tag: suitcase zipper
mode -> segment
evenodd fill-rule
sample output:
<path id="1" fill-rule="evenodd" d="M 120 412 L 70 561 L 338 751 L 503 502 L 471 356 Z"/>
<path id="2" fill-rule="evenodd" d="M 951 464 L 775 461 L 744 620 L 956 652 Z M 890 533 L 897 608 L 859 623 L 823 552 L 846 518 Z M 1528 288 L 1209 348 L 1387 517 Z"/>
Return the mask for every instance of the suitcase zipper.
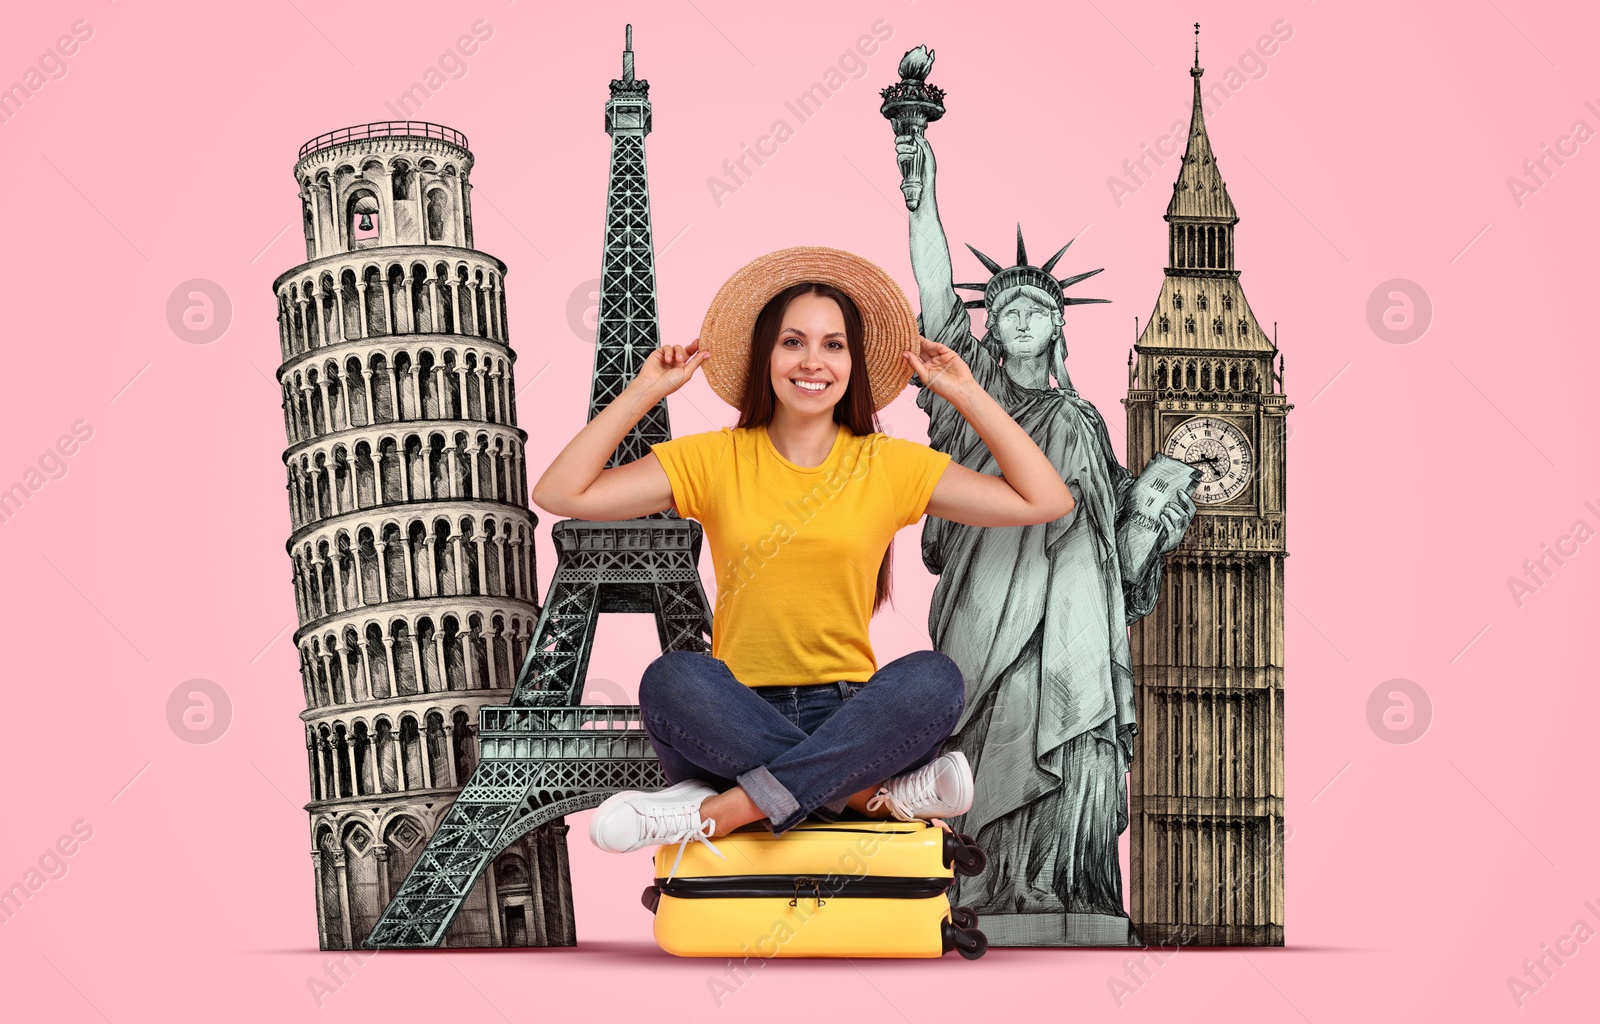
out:
<path id="1" fill-rule="evenodd" d="M 804 828 L 796 830 L 804 833 L 823 832 L 845 832 L 868 833 L 882 835 L 899 835 L 914 834 L 924 830 L 913 827 L 919 822 L 883 819 L 880 825 L 891 826 L 904 826 L 899 828 L 865 827 L 868 822 L 834 824 L 806 823 Z M 763 835 L 765 830 L 755 827 L 748 827 L 748 832 L 758 836 Z M 745 826 L 735 832 L 746 832 Z"/>
<path id="2" fill-rule="evenodd" d="M 940 841 L 941 859 L 946 868 L 955 863 L 955 873 L 966 876 L 981 874 L 988 859 L 971 837 L 961 833 L 941 830 L 942 834 Z M 921 830 L 912 828 L 854 827 L 843 825 L 808 824 L 804 832 L 847 832 L 872 834 L 881 837 L 905 835 L 915 835 Z M 742 826 L 750 829 L 753 834 L 760 836 L 761 830 L 753 826 Z M 884 824 L 900 824 L 911 826 L 915 822 L 889 822 L 886 818 Z"/>
<path id="3" fill-rule="evenodd" d="M 844 878 L 840 879 L 812 876 L 778 875 L 734 875 L 709 878 L 656 878 L 655 883 L 661 894 L 681 898 L 738 898 L 789 897 L 789 905 L 795 906 L 804 888 L 822 905 L 825 897 L 888 898 L 926 898 L 944 893 L 953 881 L 953 877 Z"/>

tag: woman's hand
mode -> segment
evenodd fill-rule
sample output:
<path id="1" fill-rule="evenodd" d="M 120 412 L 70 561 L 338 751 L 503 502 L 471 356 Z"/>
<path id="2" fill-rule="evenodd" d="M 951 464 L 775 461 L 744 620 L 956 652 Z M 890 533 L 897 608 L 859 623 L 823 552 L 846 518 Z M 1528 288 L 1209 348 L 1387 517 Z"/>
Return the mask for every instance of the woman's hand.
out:
<path id="1" fill-rule="evenodd" d="M 920 380 L 937 395 L 953 403 L 957 393 L 969 385 L 977 386 L 970 369 L 961 356 L 948 346 L 919 336 L 920 353 L 907 352 L 902 355 L 911 363 Z"/>
<path id="2" fill-rule="evenodd" d="M 710 353 L 699 349 L 700 338 L 686 345 L 663 345 L 651 353 L 635 379 L 636 383 L 650 391 L 658 400 L 676 391 L 691 378 L 696 370 L 711 357 Z"/>

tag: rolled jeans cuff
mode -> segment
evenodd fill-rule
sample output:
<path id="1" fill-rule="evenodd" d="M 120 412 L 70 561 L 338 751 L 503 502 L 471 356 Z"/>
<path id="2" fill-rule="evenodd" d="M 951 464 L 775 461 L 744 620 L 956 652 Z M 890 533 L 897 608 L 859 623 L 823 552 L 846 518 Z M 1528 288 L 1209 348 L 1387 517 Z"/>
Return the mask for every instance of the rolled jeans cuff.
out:
<path id="1" fill-rule="evenodd" d="M 806 813 L 787 788 L 777 781 L 764 765 L 759 765 L 754 768 L 737 776 L 736 780 L 757 807 L 764 812 L 769 830 L 778 833 L 792 827 L 805 817 Z"/>

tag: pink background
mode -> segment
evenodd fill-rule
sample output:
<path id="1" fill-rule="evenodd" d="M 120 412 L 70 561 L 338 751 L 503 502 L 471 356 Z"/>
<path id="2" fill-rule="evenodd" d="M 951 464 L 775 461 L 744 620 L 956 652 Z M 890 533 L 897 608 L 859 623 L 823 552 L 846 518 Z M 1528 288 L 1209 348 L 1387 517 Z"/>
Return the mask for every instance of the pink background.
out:
<path id="1" fill-rule="evenodd" d="M 1294 32 L 1208 123 L 1240 218 L 1236 259 L 1256 315 L 1278 323 L 1290 402 L 1287 656 L 1287 949 L 1180 951 L 1119 1008 L 1106 986 L 1128 952 L 995 950 L 980 961 L 769 962 L 719 1009 L 706 984 L 717 965 L 658 952 L 638 900 L 648 853 L 612 858 L 587 844 L 588 811 L 569 818 L 580 944 L 576 949 L 381 954 L 363 963 L 323 1011 L 524 1020 L 587 1012 L 597 1019 L 956 1019 L 998 1008 L 1031 1019 L 1507 1019 L 1517 1010 L 1505 980 L 1584 920 L 1600 929 L 1595 813 L 1596 673 L 1579 639 L 1593 633 L 1600 544 L 1587 541 L 1519 608 L 1506 581 L 1581 521 L 1600 528 L 1600 489 L 1589 409 L 1599 368 L 1591 318 L 1600 142 L 1586 144 L 1519 206 L 1505 181 L 1600 103 L 1592 43 L 1600 16 L 1513 0 L 1455 8 L 1388 3 L 1042 4 L 1002 17 L 974 3 L 812 3 L 794 11 L 723 0 L 645 4 L 150 4 L 19 5 L 0 44 L 0 84 L 18 79 L 80 18 L 94 34 L 1 128 L 9 199 L 2 207 L 9 380 L 0 417 L 0 485 L 18 481 L 80 419 L 94 433 L 0 530 L 7 577 L 7 675 L 16 713 L 1 748 L 8 776 L 0 885 L 15 883 L 80 819 L 94 834 L 0 932 L 8 1017 L 73 1021 L 313 1019 L 319 1012 L 306 984 L 329 955 L 317 952 L 297 678 L 272 277 L 303 260 L 293 166 L 299 144 L 323 131 L 394 116 L 387 107 L 481 17 L 494 34 L 415 116 L 461 129 L 471 139 L 477 247 L 505 260 L 531 483 L 583 421 L 593 349 L 590 328 L 571 326 L 599 266 L 609 146 L 601 116 L 628 19 L 655 110 L 648 146 L 664 337 L 689 342 L 720 281 L 759 252 L 806 242 L 868 254 L 913 287 L 891 137 L 876 97 L 906 48 L 932 45 L 950 113 L 934 129 L 942 212 L 961 281 L 979 272 L 964 242 L 1004 259 L 1020 219 L 1037 260 L 1077 235 L 1062 270 L 1108 269 L 1074 291 L 1114 301 L 1069 310 L 1069 368 L 1121 440 L 1128 349 L 1159 288 L 1174 159 L 1119 206 L 1105 181 L 1188 113 L 1193 20 L 1211 85 L 1281 18 Z M 873 622 L 880 662 L 926 645 L 927 576 L 913 528 L 899 536 L 897 607 Z M 1594 1011 L 1600 944 L 1587 944 L 1524 1003 L 1525 1019 L 1564 1020 Z M 184 743 L 167 721 L 168 694 L 195 677 L 215 681 L 232 699 L 232 722 L 215 743 Z M 232 300 L 232 323 L 215 343 L 193 344 L 167 323 L 167 296 L 193 277 L 217 282 Z M 632 692 L 656 649 L 647 619 L 603 620 L 592 672 Z M 1368 724 L 1368 695 L 1398 677 L 1430 695 L 1433 720 L 1418 741 L 1395 745 Z M 1431 297 L 1432 323 L 1414 343 L 1392 344 L 1369 324 L 1368 296 L 1397 277 Z M 785 108 L 881 17 L 894 34 L 807 124 Z M 796 134 L 719 208 L 706 181 L 781 116 Z M 733 422 L 699 379 L 669 403 L 680 434 Z M 907 392 L 886 414 L 898 434 L 924 439 L 926 421 Z M 537 566 L 541 598 L 556 564 L 541 512 Z"/>

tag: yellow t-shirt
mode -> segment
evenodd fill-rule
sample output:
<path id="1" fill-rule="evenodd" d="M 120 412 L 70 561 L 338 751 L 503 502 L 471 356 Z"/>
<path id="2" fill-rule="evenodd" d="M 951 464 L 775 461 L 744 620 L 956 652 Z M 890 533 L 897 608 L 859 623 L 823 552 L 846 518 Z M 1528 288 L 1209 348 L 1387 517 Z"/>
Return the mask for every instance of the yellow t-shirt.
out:
<path id="1" fill-rule="evenodd" d="M 878 668 L 867 631 L 878 571 L 893 534 L 921 519 L 932 492 L 952 456 L 919 443 L 882 434 L 855 435 L 841 423 L 828 458 L 817 467 L 796 466 L 778 453 L 765 428 L 731 428 L 685 436 L 651 446 L 670 480 L 677 514 L 703 524 L 715 567 L 718 591 L 713 616 L 712 656 L 725 662 L 736 678 L 750 686 L 804 685 L 841 680 L 866 682 Z"/>

